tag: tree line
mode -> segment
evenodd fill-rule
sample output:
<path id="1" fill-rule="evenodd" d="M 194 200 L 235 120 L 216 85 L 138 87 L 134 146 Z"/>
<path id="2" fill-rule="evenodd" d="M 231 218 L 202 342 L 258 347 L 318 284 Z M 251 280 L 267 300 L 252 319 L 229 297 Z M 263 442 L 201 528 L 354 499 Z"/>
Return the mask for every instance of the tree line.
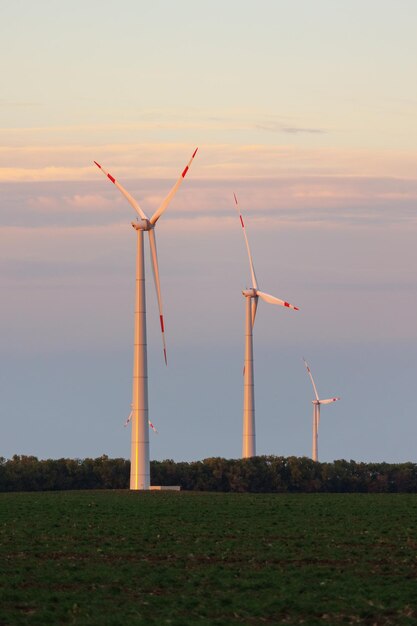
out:
<path id="1" fill-rule="evenodd" d="M 411 462 L 398 464 L 378 463 L 366 463 L 342 460 L 326 463 L 315 462 L 306 457 L 259 456 L 248 459 L 234 459 L 210 458 L 194 462 L 176 462 L 169 460 L 151 462 L 151 485 L 178 485 L 185 490 L 226 492 L 297 493 L 334 492 L 393 493 L 398 492 L 417 493 L 417 464 Z M 25 491 L 94 489 L 125 489 L 129 488 L 130 462 L 120 458 L 112 459 L 104 455 L 98 458 L 41 460 L 33 456 L 14 456 L 10 459 L 0 458 L 0 492 Z"/>

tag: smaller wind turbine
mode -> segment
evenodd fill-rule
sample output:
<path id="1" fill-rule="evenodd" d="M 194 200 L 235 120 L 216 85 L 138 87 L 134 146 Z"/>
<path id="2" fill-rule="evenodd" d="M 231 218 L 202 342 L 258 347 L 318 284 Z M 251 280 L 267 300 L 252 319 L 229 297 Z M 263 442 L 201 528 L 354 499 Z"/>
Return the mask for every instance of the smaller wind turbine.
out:
<path id="1" fill-rule="evenodd" d="M 129 415 L 124 424 L 124 428 L 125 426 L 126 428 L 131 421 L 133 416 L 133 407 Z M 148 424 L 151 429 L 157 434 L 158 434 L 158 431 L 151 421 L 148 418 Z"/>
<path id="2" fill-rule="evenodd" d="M 296 306 L 269 294 L 259 290 L 248 240 L 242 215 L 239 208 L 236 194 L 234 194 L 235 205 L 238 212 L 248 254 L 250 270 L 252 279 L 252 288 L 243 290 L 242 295 L 246 298 L 245 341 L 244 383 L 243 417 L 242 458 L 248 458 L 256 456 L 255 415 L 254 384 L 253 330 L 259 298 L 268 303 L 285 307 L 295 310 L 300 310 Z"/>
<path id="3" fill-rule="evenodd" d="M 312 401 L 313 405 L 313 425 L 312 448 L 312 461 L 318 461 L 318 433 L 320 418 L 320 406 L 323 404 L 329 404 L 341 399 L 339 397 L 335 397 L 327 399 L 320 400 L 318 394 L 317 390 L 310 368 L 307 363 L 305 359 L 303 358 L 308 374 L 311 380 L 314 392 L 316 399 Z"/>

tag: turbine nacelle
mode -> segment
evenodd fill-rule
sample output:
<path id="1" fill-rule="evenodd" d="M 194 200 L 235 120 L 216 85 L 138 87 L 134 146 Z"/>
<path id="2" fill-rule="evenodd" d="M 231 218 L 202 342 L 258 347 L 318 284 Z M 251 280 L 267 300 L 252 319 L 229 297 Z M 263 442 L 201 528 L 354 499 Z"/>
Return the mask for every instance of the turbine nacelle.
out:
<path id="1" fill-rule="evenodd" d="M 242 291 L 242 295 L 245 297 L 254 298 L 258 296 L 258 293 L 256 289 L 247 289 Z"/>
<path id="2" fill-rule="evenodd" d="M 325 399 L 319 400 L 321 399 L 313 400 L 312 399 L 312 403 L 315 405 L 331 404 L 332 403 L 337 401 L 341 399 L 340 397 L 332 397 L 334 398 Z"/>
<path id="3" fill-rule="evenodd" d="M 135 222 L 131 222 L 132 227 L 136 230 L 139 231 L 139 230 L 144 231 L 150 231 L 150 230 L 155 228 L 155 225 L 151 223 L 149 219 L 142 219 Z"/>

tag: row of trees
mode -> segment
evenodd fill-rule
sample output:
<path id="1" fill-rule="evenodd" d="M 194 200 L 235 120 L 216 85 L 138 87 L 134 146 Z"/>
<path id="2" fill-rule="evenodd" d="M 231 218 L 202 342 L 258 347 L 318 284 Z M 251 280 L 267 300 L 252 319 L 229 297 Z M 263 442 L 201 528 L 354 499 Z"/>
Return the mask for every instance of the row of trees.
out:
<path id="1" fill-rule="evenodd" d="M 306 457 L 287 457 L 261 456 L 248 459 L 209 458 L 198 462 L 151 461 L 151 485 L 180 485 L 182 489 L 189 490 L 227 492 L 376 492 L 417 492 L 417 464 L 359 463 L 353 461 L 337 460 L 332 463 L 317 463 Z M 94 489 L 126 489 L 129 485 L 130 462 L 124 459 L 110 459 L 105 455 L 95 459 L 76 459 L 40 460 L 32 456 L 15 456 L 8 460 L 0 457 L 0 491 L 24 491 Z"/>

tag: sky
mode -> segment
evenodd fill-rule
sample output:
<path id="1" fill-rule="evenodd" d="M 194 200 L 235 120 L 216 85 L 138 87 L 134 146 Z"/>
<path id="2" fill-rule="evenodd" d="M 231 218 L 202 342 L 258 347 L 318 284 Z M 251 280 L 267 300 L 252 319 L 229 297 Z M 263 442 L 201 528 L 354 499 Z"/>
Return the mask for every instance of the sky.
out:
<path id="1" fill-rule="evenodd" d="M 319 438 L 319 460 L 352 459 L 359 461 L 417 462 L 417 425 L 414 390 L 417 373 L 417 87 L 417 5 L 414 0 L 214 0 L 207 2 L 156 0 L 85 1 L 19 0 L 0 4 L 0 457 L 26 453 L 43 458 L 126 457 L 130 455 L 130 431 L 122 427 L 131 407 L 135 236 L 129 222 L 136 217 L 129 204 L 92 164 L 95 159 L 122 182 L 147 214 L 152 214 L 198 146 L 198 152 L 182 187 L 156 227 L 169 365 L 164 364 L 156 298 L 146 249 L 150 417 L 160 434 L 150 433 L 152 459 L 194 460 L 217 456 L 237 459 L 241 453 L 243 388 L 244 300 L 240 291 L 250 285 L 249 265 L 233 197 L 236 192 L 243 212 L 260 289 L 301 307 L 297 312 L 260 303 L 254 333 L 257 454 L 310 456 L 313 392 L 301 357 L 308 359 L 320 396 L 342 396 L 340 402 L 322 408 Z"/>

